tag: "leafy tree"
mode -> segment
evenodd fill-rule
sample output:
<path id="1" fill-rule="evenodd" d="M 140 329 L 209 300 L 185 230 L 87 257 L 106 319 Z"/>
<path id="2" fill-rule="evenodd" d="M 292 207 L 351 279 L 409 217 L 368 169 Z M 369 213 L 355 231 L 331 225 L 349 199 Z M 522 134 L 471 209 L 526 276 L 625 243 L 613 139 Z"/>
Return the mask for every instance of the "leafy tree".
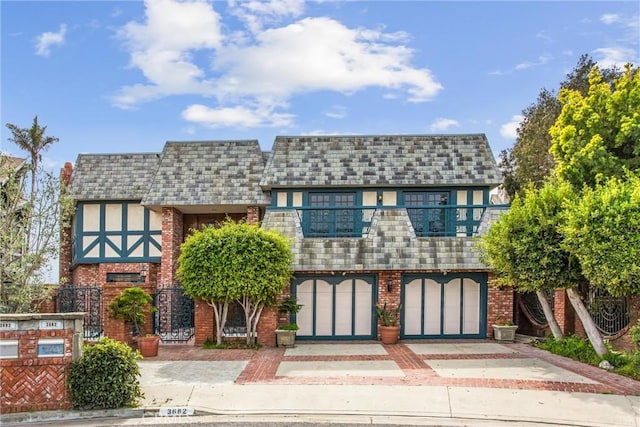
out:
<path id="1" fill-rule="evenodd" d="M 613 176 L 623 176 L 625 170 L 638 170 L 640 166 L 640 72 L 629 63 L 620 78 L 615 81 L 613 87 L 604 80 L 599 70 L 595 68 L 589 73 L 589 88 L 586 96 L 576 90 L 566 89 L 560 90 L 559 99 L 563 105 L 560 116 L 550 131 L 552 139 L 551 151 L 556 164 L 555 173 L 578 189 L 584 186 L 594 187 L 598 180 Z"/>
<path id="2" fill-rule="evenodd" d="M 138 287 L 132 287 L 126 289 L 109 304 L 109 308 L 114 318 L 121 319 L 133 326 L 135 333 L 144 336 L 143 326 L 146 322 L 146 314 L 155 312 L 156 308 L 152 306 L 153 297 L 143 289 Z"/>
<path id="3" fill-rule="evenodd" d="M 561 229 L 564 236 L 564 247 L 578 258 L 582 267 L 582 272 L 592 285 L 604 288 L 613 295 L 628 295 L 640 293 L 640 176 L 628 173 L 623 179 L 613 177 L 603 183 L 597 185 L 595 189 L 585 188 L 579 200 L 575 203 L 567 204 L 563 217 L 565 221 Z"/>
<path id="4" fill-rule="evenodd" d="M 0 312 L 25 312 L 38 311 L 40 305 L 50 296 L 51 288 L 44 286 L 50 259 L 57 257 L 60 223 L 68 220 L 71 203 L 68 199 L 60 195 L 60 183 L 53 175 L 42 170 L 38 165 L 40 158 L 40 151 L 57 138 L 44 137 L 44 128 L 40 128 L 35 120 L 32 129 L 20 129 L 12 125 L 8 125 L 14 134 L 12 141 L 26 143 L 26 137 L 33 134 L 36 139 L 31 147 L 31 163 L 26 162 L 24 168 L 16 167 L 12 157 L 0 153 L 0 176 L 2 180 L 0 187 L 0 272 Z"/>
<path id="5" fill-rule="evenodd" d="M 500 157 L 500 165 L 505 177 L 505 187 L 511 198 L 517 193 L 522 192 L 531 181 L 537 189 L 542 187 L 554 166 L 554 160 L 549 151 L 552 143 L 549 131 L 556 121 L 562 109 L 562 105 L 554 91 L 543 88 L 540 92 L 536 101 L 522 111 L 523 119 L 518 128 L 516 141 L 512 149 L 501 152 Z M 560 90 L 571 90 L 586 95 L 589 88 L 588 75 L 597 64 L 589 55 L 582 55 L 573 69 L 560 84 Z M 611 85 L 621 74 L 617 68 L 604 68 L 601 72 L 604 81 Z"/>
<path id="6" fill-rule="evenodd" d="M 258 226 L 242 222 L 238 223 L 227 220 L 219 228 L 207 227 L 194 233 L 186 239 L 181 249 L 177 274 L 187 295 L 200 298 L 213 306 L 216 316 L 217 343 L 221 344 L 222 334 L 230 302 L 237 300 L 244 309 L 247 328 L 247 344 L 251 345 L 255 343 L 257 325 L 263 309 L 276 303 L 276 297 L 284 291 L 290 279 L 292 256 L 286 239 L 275 231 L 267 231 Z"/>
<path id="7" fill-rule="evenodd" d="M 571 197 L 571 189 L 566 185 L 548 185 L 539 190 L 534 189 L 532 185 L 521 195 L 516 195 L 509 211 L 503 214 L 500 218 L 478 242 L 482 260 L 496 272 L 496 285 L 501 286 L 512 286 L 517 290 L 525 292 L 535 292 L 542 306 L 554 337 L 561 338 L 562 334 L 544 292 L 559 287 L 575 287 L 580 277 L 579 265 L 571 262 L 570 254 L 562 249 L 560 244 L 562 237 L 557 230 L 557 215 L 565 198 Z"/>

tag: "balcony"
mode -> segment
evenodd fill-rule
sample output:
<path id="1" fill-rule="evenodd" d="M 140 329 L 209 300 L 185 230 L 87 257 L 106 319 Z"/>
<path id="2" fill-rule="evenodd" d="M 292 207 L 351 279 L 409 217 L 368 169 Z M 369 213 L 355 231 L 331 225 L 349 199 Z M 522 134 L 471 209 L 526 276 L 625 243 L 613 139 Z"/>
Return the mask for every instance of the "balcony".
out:
<path id="1" fill-rule="evenodd" d="M 301 222 L 304 238 L 334 238 L 343 237 L 359 238 L 366 237 L 370 230 L 372 218 L 377 209 L 406 209 L 412 226 L 417 237 L 453 237 L 472 236 L 477 233 L 483 214 L 489 206 L 496 207 L 507 207 L 500 205 L 411 205 L 380 208 L 359 206 L 355 207 L 334 206 L 312 207 L 301 207 L 295 208 Z"/>

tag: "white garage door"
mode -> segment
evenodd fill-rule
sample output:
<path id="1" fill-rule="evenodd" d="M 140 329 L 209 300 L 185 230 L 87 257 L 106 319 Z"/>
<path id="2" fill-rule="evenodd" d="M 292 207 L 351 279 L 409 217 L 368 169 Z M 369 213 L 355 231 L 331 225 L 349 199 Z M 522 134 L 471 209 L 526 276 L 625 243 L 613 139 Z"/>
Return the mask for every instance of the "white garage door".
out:
<path id="1" fill-rule="evenodd" d="M 297 297 L 298 303 L 304 305 L 296 317 L 296 322 L 300 328 L 297 333 L 297 337 L 303 339 L 372 339 L 374 328 L 374 309 L 375 285 L 376 281 L 374 276 L 349 276 L 343 277 L 323 276 L 321 277 L 299 277 L 292 283 L 293 291 Z"/>
<path id="2" fill-rule="evenodd" d="M 453 338 L 457 337 L 474 338 L 483 338 L 486 334 L 486 311 L 487 287 L 486 274 L 474 274 L 424 275 L 412 275 L 403 277 L 403 308 L 401 324 L 403 338 Z"/>

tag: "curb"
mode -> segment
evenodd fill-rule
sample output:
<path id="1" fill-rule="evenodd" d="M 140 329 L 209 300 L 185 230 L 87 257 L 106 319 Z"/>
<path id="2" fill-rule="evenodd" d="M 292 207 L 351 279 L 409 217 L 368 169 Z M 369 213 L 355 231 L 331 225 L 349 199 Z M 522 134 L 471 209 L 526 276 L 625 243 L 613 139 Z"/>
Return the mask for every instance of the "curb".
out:
<path id="1" fill-rule="evenodd" d="M 74 420 L 105 418 L 123 419 L 126 418 L 139 418 L 143 416 L 144 412 L 144 408 L 122 408 L 120 409 L 94 410 L 83 411 L 71 410 L 62 410 L 14 413 L 4 414 L 1 417 L 3 425 L 11 423 L 14 424 L 44 422 L 58 422 Z"/>

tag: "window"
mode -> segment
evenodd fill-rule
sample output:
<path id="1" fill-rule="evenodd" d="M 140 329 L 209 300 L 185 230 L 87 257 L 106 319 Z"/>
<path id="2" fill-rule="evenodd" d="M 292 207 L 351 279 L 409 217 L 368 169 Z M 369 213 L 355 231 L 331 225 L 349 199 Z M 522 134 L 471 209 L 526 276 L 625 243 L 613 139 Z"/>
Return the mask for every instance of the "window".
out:
<path id="1" fill-rule="evenodd" d="M 145 281 L 144 277 L 138 273 L 107 273 L 106 278 L 107 283 L 123 282 L 130 283 L 144 283 Z"/>
<path id="2" fill-rule="evenodd" d="M 311 209 L 306 212 L 305 235 L 311 237 L 351 237 L 356 235 L 356 211 L 354 208 L 356 204 L 356 193 L 346 192 L 338 193 L 309 193 L 309 207 L 326 207 L 330 209 Z M 338 209 L 341 207 L 345 207 L 350 209 Z"/>
<path id="3" fill-rule="evenodd" d="M 447 219 L 448 211 L 446 208 L 437 208 L 434 206 L 445 206 L 449 204 L 449 192 L 406 192 L 404 195 L 404 202 L 407 207 L 407 211 L 417 236 L 423 237 L 428 236 L 443 236 L 448 234 L 448 223 Z M 408 208 L 411 206 L 420 206 L 420 208 Z"/>

